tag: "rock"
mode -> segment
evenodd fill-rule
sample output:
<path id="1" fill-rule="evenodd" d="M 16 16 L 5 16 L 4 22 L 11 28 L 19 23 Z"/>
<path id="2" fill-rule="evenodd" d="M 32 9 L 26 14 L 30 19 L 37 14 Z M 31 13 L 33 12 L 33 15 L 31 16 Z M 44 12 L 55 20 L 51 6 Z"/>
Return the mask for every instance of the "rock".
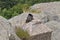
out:
<path id="1" fill-rule="evenodd" d="M 0 40 L 9 40 L 8 34 L 9 32 L 8 33 L 9 29 L 8 28 L 9 26 L 6 19 L 0 16 Z"/>
<path id="2" fill-rule="evenodd" d="M 55 21 L 59 21 L 59 19 L 58 15 L 47 12 L 42 12 L 38 14 L 28 13 L 23 13 L 20 15 L 14 17 L 8 20 L 12 25 L 14 28 L 15 30 L 15 27 L 19 27 L 23 26 L 26 22 L 28 15 L 31 14 L 33 15 L 33 19 L 36 20 L 38 19 L 39 20 L 43 23 L 44 23 L 54 20 Z"/>
<path id="3" fill-rule="evenodd" d="M 58 22 L 60 22 L 60 15 L 58 15 L 59 19 L 58 18 Z"/>
<path id="4" fill-rule="evenodd" d="M 31 9 L 35 9 L 43 12 L 45 13 L 39 15 L 42 15 L 43 15 L 41 19 L 41 17 L 42 16 L 39 16 L 40 18 L 38 18 L 42 20 L 42 23 L 46 23 L 49 19 L 49 21 L 55 20 L 53 21 L 58 21 L 59 22 L 60 21 L 60 17 L 57 16 L 60 15 L 60 2 L 50 2 L 48 3 L 44 3 L 36 4 L 30 7 Z"/>
<path id="5" fill-rule="evenodd" d="M 28 32 L 30 36 L 29 40 L 51 40 L 51 36 L 52 30 L 47 27 L 46 25 L 42 24 L 41 24 L 40 20 L 34 20 L 24 25 L 22 29 Z"/>
<path id="6" fill-rule="evenodd" d="M 40 18 L 38 19 L 40 19 L 42 23 L 45 23 L 51 20 L 48 19 L 48 15 L 47 14 L 43 12 L 43 14 L 42 12 L 39 16 Z"/>
<path id="7" fill-rule="evenodd" d="M 22 40 L 15 34 L 17 33 L 12 33 L 14 34 L 10 34 L 9 39 L 10 40 Z"/>
<path id="8" fill-rule="evenodd" d="M 15 33 L 12 26 L 11 25 L 8 20 L 4 18 L 1 16 L 0 17 L 0 39 L 3 40 L 10 40 L 10 38 L 13 39 L 13 36 L 15 40 L 19 39 L 20 40 L 20 39 Z M 10 35 L 13 34 L 12 36 Z"/>
<path id="9" fill-rule="evenodd" d="M 59 21 L 58 20 L 59 18 L 57 14 L 46 12 L 44 13 L 48 16 L 49 20 Z"/>
<path id="10" fill-rule="evenodd" d="M 60 14 L 60 2 L 59 1 L 57 2 L 53 2 L 41 3 L 36 4 L 30 7 L 33 9 L 37 9 L 41 11 L 52 13 L 56 14 Z"/>
<path id="11" fill-rule="evenodd" d="M 11 34 L 9 38 L 9 40 L 15 40 L 15 37 Z"/>
<path id="12" fill-rule="evenodd" d="M 47 12 L 43 12 L 45 13 L 40 14 L 40 18 L 43 24 L 44 23 L 51 21 L 58 21 L 56 22 L 60 21 L 60 16 L 56 14 L 52 13 L 54 14 Z"/>
<path id="13" fill-rule="evenodd" d="M 13 27 L 14 25 L 14 29 L 16 27 L 20 27 L 24 25 L 26 22 L 28 15 L 28 14 L 32 14 L 33 15 L 33 19 L 39 19 L 39 15 L 38 17 L 39 14 L 35 14 L 29 13 L 23 13 L 19 15 L 12 18 L 8 20 L 12 25 Z"/>
<path id="14" fill-rule="evenodd" d="M 25 24 L 21 27 L 23 30 L 27 30 L 30 34 L 31 32 L 33 27 L 32 26 L 36 24 L 41 24 L 41 21 L 39 20 L 33 20 L 30 22 Z M 32 27 L 29 27 L 30 26 Z M 34 26 L 34 28 L 35 28 L 35 27 Z"/>
<path id="15" fill-rule="evenodd" d="M 51 21 L 46 23 L 47 27 L 51 28 L 53 30 L 52 35 L 52 40 L 60 40 L 60 23 L 56 21 Z"/>
<path id="16" fill-rule="evenodd" d="M 53 30 L 52 39 L 53 40 L 59 40 L 60 34 L 59 35 L 60 31 L 59 33 L 60 27 L 59 28 L 60 20 L 60 13 L 59 15 L 60 11 L 60 2 L 51 2 L 49 3 L 44 3 L 36 4 L 31 7 L 33 9 L 39 9 L 40 11 L 44 11 L 43 12 L 38 14 L 34 14 L 29 12 L 30 13 L 26 12 L 28 13 L 23 13 L 8 20 L 11 24 L 13 27 L 14 30 L 16 26 L 17 27 L 20 27 L 24 29 L 24 30 L 29 29 L 28 32 L 31 31 L 31 28 L 26 25 L 29 25 L 29 26 L 33 24 L 30 22 L 27 24 L 26 24 L 26 20 L 28 16 L 28 14 L 32 14 L 34 19 L 35 20 L 39 19 L 40 22 L 37 23 L 45 24 L 50 28 Z M 26 26 L 28 27 L 23 27 Z M 30 24 L 30 23 L 31 23 L 32 24 Z"/>

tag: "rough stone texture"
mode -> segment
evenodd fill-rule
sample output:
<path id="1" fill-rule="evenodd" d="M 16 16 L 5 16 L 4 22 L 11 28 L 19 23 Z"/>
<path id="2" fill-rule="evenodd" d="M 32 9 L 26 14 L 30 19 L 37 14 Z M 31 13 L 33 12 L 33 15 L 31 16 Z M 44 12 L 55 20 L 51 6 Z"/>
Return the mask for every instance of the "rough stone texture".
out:
<path id="1" fill-rule="evenodd" d="M 39 15 L 38 17 L 39 14 L 35 14 L 29 13 L 23 13 L 19 15 L 12 18 L 8 20 L 12 25 L 12 27 L 13 25 L 15 29 L 16 25 L 18 27 L 20 27 L 24 25 L 26 21 L 28 14 L 32 14 L 34 18 L 35 19 L 39 19 Z"/>
<path id="2" fill-rule="evenodd" d="M 51 40 L 51 33 L 45 33 L 37 35 L 36 35 L 29 38 L 29 40 Z"/>
<path id="3" fill-rule="evenodd" d="M 33 9 L 40 9 L 38 10 L 43 11 L 56 14 L 60 14 L 60 1 L 58 2 L 54 2 L 44 3 L 36 4 L 31 7 Z"/>
<path id="4" fill-rule="evenodd" d="M 34 9 L 39 10 L 44 12 L 42 15 L 45 17 L 41 18 L 40 16 L 41 20 L 44 20 L 41 22 L 46 23 L 47 21 L 49 18 L 49 21 L 54 20 L 55 21 L 59 21 L 60 23 L 60 16 L 58 18 L 58 15 L 60 15 L 60 6 L 60 2 L 50 2 L 48 3 L 44 3 L 36 4 L 32 6 L 31 5 L 31 9 Z M 48 18 L 47 20 L 47 16 Z M 45 15 L 46 16 L 44 16 L 44 15 Z"/>
<path id="5" fill-rule="evenodd" d="M 60 31 L 60 2 L 49 2 L 49 3 L 40 3 L 40 4 L 36 4 L 31 7 L 32 9 L 38 9 L 43 12 L 39 14 L 33 14 L 34 15 L 34 19 L 39 19 L 39 21 L 41 21 L 41 23 L 43 24 L 43 23 L 46 24 L 47 26 L 53 30 L 53 34 L 52 34 L 52 40 L 60 40 L 60 32 L 59 31 Z M 22 26 L 25 26 L 25 22 L 28 15 L 30 12 L 29 13 L 23 13 L 24 14 L 19 15 L 12 18 L 11 19 L 9 19 L 9 22 L 12 24 L 12 26 L 14 26 L 14 27 L 17 26 L 17 27 L 22 27 Z M 31 32 L 31 28 L 29 28 Z M 29 23 L 27 25 L 29 24 L 30 25 Z M 32 14 L 32 13 L 31 13 Z M 26 28 L 26 27 L 25 27 Z M 35 38 L 35 37 L 34 38 Z M 37 38 L 37 37 L 36 37 Z"/>
<path id="6" fill-rule="evenodd" d="M 10 40 L 21 40 L 14 32 L 11 37 L 10 35 Z"/>
<path id="7" fill-rule="evenodd" d="M 46 25 L 42 24 L 40 24 L 40 21 L 34 20 L 32 21 L 31 22 L 26 24 L 23 26 L 25 28 L 22 30 L 27 30 L 30 35 L 30 36 L 29 40 L 51 40 L 51 33 L 52 33 L 51 29 L 49 29 Z"/>
<path id="8" fill-rule="evenodd" d="M 6 28 L 9 27 L 9 25 L 7 25 L 6 20 L 6 19 L 0 16 L 0 40 L 9 40 L 8 36 L 8 32 L 10 30 Z M 7 32 L 7 30 L 8 30 L 8 31 Z"/>
<path id="9" fill-rule="evenodd" d="M 14 31 L 11 25 L 8 21 L 8 20 L 4 18 L 1 16 L 0 17 L 0 40 L 11 40 L 9 39 L 11 36 L 11 34 L 14 34 L 12 36 L 15 36 L 10 39 L 16 38 L 14 39 L 16 40 L 20 40 L 19 36 L 18 38 Z"/>
<path id="10" fill-rule="evenodd" d="M 60 19 L 60 15 L 58 16 L 57 14 L 46 12 L 42 12 L 38 14 L 34 14 L 29 12 L 30 13 L 23 13 L 20 15 L 14 17 L 10 19 L 9 18 L 9 22 L 13 25 L 11 26 L 17 27 L 15 26 L 19 27 L 20 25 L 20 27 L 25 24 L 28 14 L 32 14 L 34 19 L 35 20 L 39 19 L 42 23 L 46 23 L 46 22 L 54 20 L 54 21 L 58 21 L 59 23 Z"/>
<path id="11" fill-rule="evenodd" d="M 40 18 L 42 21 L 42 23 L 45 23 L 51 21 L 59 21 L 60 20 L 60 16 L 59 16 L 56 14 L 47 12 L 43 12 L 45 13 L 40 14 Z M 44 16 L 44 17 L 43 18 L 43 16 Z"/>
<path id="12" fill-rule="evenodd" d="M 26 28 L 29 33 L 34 34 L 34 33 L 31 33 L 32 30 L 32 25 L 33 23 L 38 22 L 38 23 L 36 23 L 37 24 L 41 22 L 41 23 L 46 23 L 47 21 L 49 19 L 47 18 L 48 16 L 46 15 L 48 13 L 44 14 L 44 12 L 42 12 L 41 14 L 33 14 L 31 13 L 33 15 L 35 21 L 32 21 L 32 23 L 31 22 L 27 24 L 25 23 L 26 19 L 29 13 L 23 13 L 20 15 L 14 17 L 8 20 L 12 25 L 15 30 L 15 27 L 20 27 L 23 28 L 24 30 L 26 30 Z M 38 32 L 39 33 L 40 30 L 39 31 L 37 29 L 39 29 L 39 27 L 38 27 L 36 30 L 37 31 L 36 33 Z M 33 27 L 33 30 L 34 30 L 34 28 L 36 28 L 36 27 Z M 42 33 L 44 29 L 42 30 Z M 39 22 L 39 21 L 41 21 Z M 48 34 L 48 35 L 50 35 Z M 28 25 L 28 26 L 27 26 Z M 26 27 L 25 26 L 26 26 Z M 34 32 L 34 31 L 33 31 Z M 51 33 L 50 33 L 51 34 Z M 37 35 L 37 34 L 36 34 Z M 43 35 L 44 36 L 44 35 Z M 38 37 L 38 36 L 37 36 Z M 42 40 L 43 40 L 43 39 Z M 48 39 L 47 40 L 48 40 Z"/>
<path id="13" fill-rule="evenodd" d="M 53 30 L 52 35 L 52 39 L 50 40 L 60 40 L 60 23 L 56 21 L 51 21 L 46 23 L 47 27 L 51 28 Z"/>
<path id="14" fill-rule="evenodd" d="M 60 16 L 58 18 L 58 15 L 60 15 L 60 6 L 60 2 L 51 2 L 47 3 L 42 3 L 36 4 L 32 6 L 31 5 L 31 9 L 34 9 L 39 10 L 45 12 L 42 14 L 40 14 L 44 16 L 42 19 L 40 16 L 41 20 L 44 20 L 41 22 L 46 23 L 47 21 L 49 18 L 49 21 L 54 20 L 55 21 L 59 21 L 60 23 Z M 48 18 L 47 20 L 47 16 Z"/>

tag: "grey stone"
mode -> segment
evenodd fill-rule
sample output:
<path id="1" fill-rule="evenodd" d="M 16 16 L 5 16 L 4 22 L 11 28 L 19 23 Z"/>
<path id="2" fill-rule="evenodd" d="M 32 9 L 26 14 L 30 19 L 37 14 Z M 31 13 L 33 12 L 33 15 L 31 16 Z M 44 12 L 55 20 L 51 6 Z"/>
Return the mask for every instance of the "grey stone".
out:
<path id="1" fill-rule="evenodd" d="M 13 36 L 15 40 L 18 40 L 16 39 L 20 40 L 20 38 L 16 35 L 12 26 L 7 19 L 6 19 L 1 16 L 0 17 L 0 40 L 10 40 L 10 38 L 13 39 Z M 13 34 L 12 36 L 10 35 Z"/>
<path id="2" fill-rule="evenodd" d="M 9 40 L 8 33 L 9 29 L 6 27 L 10 27 L 9 26 L 7 22 L 6 19 L 0 16 L 0 40 Z M 8 30 L 8 31 L 7 32 L 7 30 Z"/>
<path id="3" fill-rule="evenodd" d="M 53 2 L 41 3 L 36 4 L 31 7 L 33 9 L 37 9 L 41 11 L 52 13 L 56 14 L 60 14 L 60 1 L 56 2 Z"/>
<path id="4" fill-rule="evenodd" d="M 40 21 L 36 20 L 34 20 L 24 25 L 22 29 L 28 31 L 28 32 L 30 35 L 30 36 L 29 40 L 51 40 L 51 36 L 52 30 L 45 25 L 40 23 Z"/>
<path id="5" fill-rule="evenodd" d="M 16 27 L 20 27 L 24 25 L 26 22 L 26 20 L 28 16 L 28 14 L 32 14 L 33 15 L 33 19 L 39 19 L 41 17 L 37 16 L 40 14 L 36 14 L 28 13 L 22 13 L 22 14 L 14 17 L 8 20 L 12 25 L 13 27 L 14 25 L 14 29 Z"/>
<path id="6" fill-rule="evenodd" d="M 40 14 L 40 18 L 43 24 L 44 23 L 51 21 L 58 21 L 59 23 L 60 19 L 60 16 L 56 14 L 52 13 L 54 14 L 47 12 L 43 12 L 45 13 Z M 43 15 L 43 16 L 42 17 L 42 15 Z"/>
<path id="7" fill-rule="evenodd" d="M 48 19 L 45 17 L 48 15 L 50 21 L 52 21 L 52 20 L 60 22 L 60 17 L 57 16 L 60 15 L 60 2 L 50 2 L 46 3 L 42 3 L 36 4 L 30 7 L 32 9 L 34 9 L 45 12 L 43 14 L 43 15 L 47 15 L 40 20 L 44 20 L 41 22 L 46 23 Z M 41 18 L 41 17 L 40 16 L 40 18 Z"/>
<path id="8" fill-rule="evenodd" d="M 49 19 L 50 20 L 58 21 L 59 18 L 57 14 L 46 12 L 45 13 Z"/>
<path id="9" fill-rule="evenodd" d="M 33 15 L 33 19 L 36 20 L 40 20 L 42 24 L 45 23 L 46 23 L 53 20 L 56 21 L 60 20 L 59 19 L 58 15 L 52 14 L 47 12 L 43 12 L 39 14 L 27 13 L 23 13 L 20 15 L 14 17 L 8 20 L 10 22 L 14 29 L 16 28 L 14 27 L 22 27 L 25 23 L 26 25 L 26 20 L 28 16 L 28 14 L 32 14 Z"/>
<path id="10" fill-rule="evenodd" d="M 14 33 L 12 34 L 10 34 L 9 39 L 10 40 L 22 40 Z"/>
<path id="11" fill-rule="evenodd" d="M 60 40 L 60 23 L 56 21 L 51 21 L 46 23 L 47 27 L 51 28 L 53 30 L 52 35 L 52 39 L 50 40 Z"/>

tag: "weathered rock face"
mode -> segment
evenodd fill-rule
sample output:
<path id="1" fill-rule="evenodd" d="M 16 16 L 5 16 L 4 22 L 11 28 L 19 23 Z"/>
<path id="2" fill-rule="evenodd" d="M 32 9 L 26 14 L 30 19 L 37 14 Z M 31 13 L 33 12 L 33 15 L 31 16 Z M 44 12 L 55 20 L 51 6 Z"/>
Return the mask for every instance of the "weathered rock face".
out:
<path id="1" fill-rule="evenodd" d="M 34 27 L 35 29 L 34 25 L 37 24 L 41 24 L 41 21 L 39 20 L 32 20 L 31 22 L 27 23 L 26 23 L 21 27 L 23 30 L 27 30 L 30 34 L 32 31 Z"/>
<path id="2" fill-rule="evenodd" d="M 16 40 L 20 40 L 20 39 L 15 33 L 12 26 L 10 26 L 12 25 L 8 22 L 9 21 L 4 18 L 0 16 L 0 40 L 14 40 L 12 39 Z M 12 35 L 12 36 L 11 37 L 11 35 Z"/>
<path id="3" fill-rule="evenodd" d="M 47 20 L 52 21 L 52 20 L 56 21 L 60 21 L 60 17 L 57 16 L 60 15 L 60 2 L 50 2 L 48 3 L 44 3 L 36 4 L 30 7 L 32 8 L 30 9 L 34 9 L 39 10 L 45 12 L 41 15 L 45 16 L 43 15 L 47 15 L 46 16 L 42 18 L 40 17 L 42 20 L 44 24 L 45 22 L 46 24 Z"/>
<path id="4" fill-rule="evenodd" d="M 13 26 L 14 26 L 17 27 L 15 26 L 20 27 L 24 25 L 29 14 L 31 14 L 31 13 L 22 13 L 22 14 L 14 17 L 9 20 L 9 21 L 12 25 Z M 38 17 L 39 14 L 32 14 L 33 16 L 34 19 L 39 19 L 39 15 Z"/>
<path id="5" fill-rule="evenodd" d="M 42 12 L 38 14 L 28 13 L 23 13 L 20 15 L 14 17 L 10 19 L 9 18 L 9 22 L 13 25 L 11 26 L 14 26 L 15 29 L 16 26 L 19 27 L 23 26 L 26 22 L 28 15 L 31 14 L 33 15 L 33 19 L 35 20 L 39 19 L 42 23 L 47 23 L 45 22 L 54 21 L 52 20 L 57 21 L 59 22 L 60 20 L 60 16 L 57 16 L 59 15 L 52 13 L 54 14 L 47 12 Z"/>
<path id="6" fill-rule="evenodd" d="M 54 14 L 47 12 L 42 13 L 44 14 L 40 14 L 40 17 L 42 21 L 42 23 L 45 23 L 51 21 L 59 21 L 60 19 L 60 17 L 56 14 L 52 13 Z M 44 17 L 42 17 L 43 15 Z M 44 15 L 45 15 L 46 16 L 44 16 Z"/>
<path id="7" fill-rule="evenodd" d="M 30 13 L 22 13 L 22 14 L 12 18 L 8 20 L 12 25 L 15 30 L 15 27 L 22 27 L 24 30 L 29 29 L 28 32 L 33 30 L 29 27 L 30 26 L 33 24 L 32 22 L 31 24 L 31 22 L 27 24 L 25 23 L 28 16 L 28 14 L 32 14 L 34 19 L 34 20 L 38 20 L 42 23 L 40 24 L 45 24 L 46 25 L 53 30 L 52 39 L 53 40 L 60 40 L 59 38 L 60 36 L 59 32 L 60 34 L 59 30 L 60 30 L 59 24 L 60 26 L 60 2 L 51 2 L 49 3 L 44 3 L 36 4 L 32 6 L 32 9 L 39 9 L 40 11 L 44 11 L 43 12 L 38 14 L 34 14 L 29 12 Z M 25 27 L 23 26 L 27 26 L 27 27 Z M 26 25 L 30 25 L 28 26 Z M 36 28 L 36 27 L 35 26 L 35 28 Z"/>
<path id="8" fill-rule="evenodd" d="M 40 9 L 38 10 L 43 11 L 56 14 L 60 14 L 60 2 L 50 2 L 48 3 L 44 3 L 36 4 L 31 7 L 33 9 Z"/>
<path id="9" fill-rule="evenodd" d="M 31 22 L 28 23 L 25 23 L 28 16 L 28 14 L 30 14 L 30 13 L 24 13 L 20 15 L 10 19 L 10 20 L 8 20 L 12 24 L 12 26 L 15 26 L 15 27 L 13 27 L 14 29 L 15 27 L 21 27 L 23 30 L 27 30 L 30 33 L 30 36 L 37 35 L 40 34 L 42 32 L 43 34 L 42 35 L 44 36 L 45 34 L 44 34 L 44 31 L 46 31 L 45 27 L 43 28 L 43 25 L 40 25 L 40 23 L 44 22 L 44 21 L 41 21 L 42 18 L 46 16 L 43 12 L 42 14 L 32 14 L 33 15 L 34 20 L 31 21 Z M 51 31 L 48 31 L 49 30 L 49 28 L 47 28 L 47 32 L 46 32 L 48 35 L 47 37 L 50 37 L 50 38 L 48 38 L 46 40 L 51 40 Z M 41 37 L 41 36 L 37 36 L 36 40 L 40 40 L 38 37 Z M 42 27 L 42 29 L 40 30 L 40 28 Z M 31 40 L 34 40 L 33 38 Z M 44 28 L 45 30 L 43 30 Z M 49 34 L 48 32 L 50 32 Z M 37 32 L 34 31 L 37 31 Z M 43 16 L 43 15 L 45 15 Z M 39 26 L 38 25 L 39 24 Z M 42 26 L 40 27 L 40 26 Z M 36 29 L 36 28 L 38 28 Z M 37 22 L 37 23 L 36 23 Z M 38 27 L 37 26 L 38 26 Z M 38 29 L 38 30 L 37 29 Z M 38 33 L 37 33 L 38 32 Z M 44 34 L 44 35 L 43 35 Z M 49 35 L 50 35 L 50 36 Z M 45 38 L 45 37 L 44 37 Z M 44 40 L 44 39 L 43 40 Z"/>
<path id="10" fill-rule="evenodd" d="M 52 35 L 52 40 L 60 40 L 60 23 L 56 21 L 51 21 L 46 23 L 47 27 L 51 28 L 53 30 Z"/>
<path id="11" fill-rule="evenodd" d="M 9 29 L 8 28 L 9 26 L 6 19 L 0 16 L 0 40 L 9 40 L 8 34 L 9 32 L 8 33 Z M 7 30 L 8 30 L 8 31 L 7 32 Z"/>
<path id="12" fill-rule="evenodd" d="M 37 20 L 34 20 L 28 23 L 23 26 L 22 25 L 22 29 L 28 31 L 28 32 L 30 35 L 30 36 L 29 40 L 51 40 L 51 33 L 52 33 L 51 29 L 50 29 L 46 26 L 47 25 L 41 24 L 41 22 Z"/>
<path id="13" fill-rule="evenodd" d="M 22 40 L 14 33 L 12 34 L 10 34 L 9 39 L 10 40 Z"/>

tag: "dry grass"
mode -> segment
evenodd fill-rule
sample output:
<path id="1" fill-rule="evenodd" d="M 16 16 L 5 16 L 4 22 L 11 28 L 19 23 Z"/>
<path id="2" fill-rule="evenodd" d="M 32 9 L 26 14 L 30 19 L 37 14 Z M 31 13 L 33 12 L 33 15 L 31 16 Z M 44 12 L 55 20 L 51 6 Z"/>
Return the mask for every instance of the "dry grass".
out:
<path id="1" fill-rule="evenodd" d="M 19 38 L 24 39 L 28 39 L 29 35 L 30 36 L 28 32 L 23 30 L 24 29 L 18 28 L 16 28 L 16 33 Z"/>

